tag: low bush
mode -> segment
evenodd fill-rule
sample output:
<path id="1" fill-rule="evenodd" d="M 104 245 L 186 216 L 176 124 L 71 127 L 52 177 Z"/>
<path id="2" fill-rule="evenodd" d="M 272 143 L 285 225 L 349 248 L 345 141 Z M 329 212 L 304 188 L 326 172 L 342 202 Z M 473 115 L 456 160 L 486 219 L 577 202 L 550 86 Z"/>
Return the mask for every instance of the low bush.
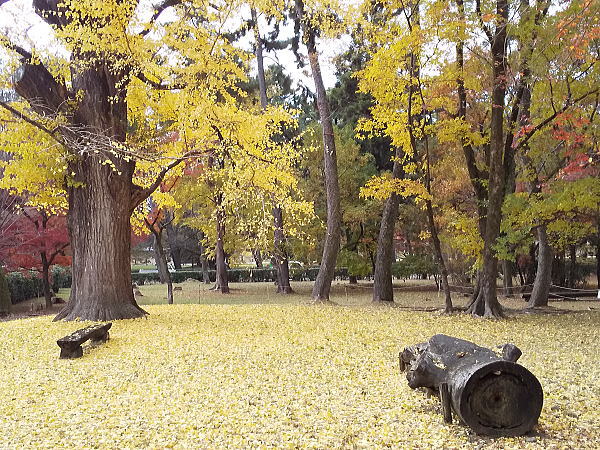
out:
<path id="1" fill-rule="evenodd" d="M 277 278 L 277 271 L 273 268 L 265 268 L 261 269 L 253 268 L 240 268 L 238 269 L 231 269 L 227 271 L 229 282 L 275 282 Z M 294 281 L 313 281 L 316 279 L 319 269 L 318 267 L 309 267 L 307 268 L 292 268 L 290 271 L 290 278 Z M 203 280 L 202 271 L 177 271 L 171 273 L 173 283 L 181 283 L 188 279 Z M 142 285 L 148 283 L 156 283 L 160 281 L 159 273 L 155 272 L 153 273 L 132 273 L 132 281 L 138 285 Z M 336 270 L 335 278 L 348 279 L 348 270 L 345 268 L 340 268 Z M 210 281 L 214 282 L 216 274 L 214 270 L 209 270 Z"/>
<path id="2" fill-rule="evenodd" d="M 43 296 L 43 287 L 42 280 L 37 272 L 27 272 L 23 273 L 19 272 L 11 272 L 6 275 L 6 279 L 11 296 L 12 303 L 14 304 L 33 298 Z"/>

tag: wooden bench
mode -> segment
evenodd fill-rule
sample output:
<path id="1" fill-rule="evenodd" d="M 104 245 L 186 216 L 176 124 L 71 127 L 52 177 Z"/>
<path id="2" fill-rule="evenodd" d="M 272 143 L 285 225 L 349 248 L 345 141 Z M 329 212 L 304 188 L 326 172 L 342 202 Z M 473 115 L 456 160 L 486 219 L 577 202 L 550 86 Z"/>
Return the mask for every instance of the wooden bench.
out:
<path id="1" fill-rule="evenodd" d="M 105 342 L 109 339 L 109 334 L 108 330 L 112 327 L 112 323 L 94 325 L 78 330 L 58 340 L 57 343 L 61 349 L 60 355 L 60 359 L 71 359 L 83 356 L 83 351 L 81 345 L 89 339 L 93 345 Z"/>

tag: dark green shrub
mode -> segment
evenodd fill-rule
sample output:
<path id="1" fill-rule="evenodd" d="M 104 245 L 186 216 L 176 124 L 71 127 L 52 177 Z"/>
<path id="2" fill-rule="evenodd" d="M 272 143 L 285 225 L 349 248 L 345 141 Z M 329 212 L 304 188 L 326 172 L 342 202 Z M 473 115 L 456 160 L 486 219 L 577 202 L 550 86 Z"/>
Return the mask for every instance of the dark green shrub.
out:
<path id="1" fill-rule="evenodd" d="M 70 267 L 58 266 L 53 266 L 51 271 L 52 277 L 52 288 L 55 293 L 62 288 L 71 288 L 72 278 L 71 271 Z"/>
<path id="2" fill-rule="evenodd" d="M 4 271 L 0 266 L 0 317 L 4 316 L 10 313 L 11 305 L 11 295 Z"/>
<path id="3" fill-rule="evenodd" d="M 42 281 L 37 272 L 30 272 L 26 273 L 16 272 L 7 273 L 6 279 L 11 295 L 12 304 L 14 304 L 33 298 L 43 296 L 43 286 Z"/>
<path id="4" fill-rule="evenodd" d="M 437 265 L 431 256 L 427 255 L 408 255 L 400 261 L 393 263 L 392 268 L 392 273 L 394 277 L 401 279 L 406 279 L 412 276 L 418 276 L 426 279 L 430 275 L 434 275 L 438 273 L 438 269 Z"/>

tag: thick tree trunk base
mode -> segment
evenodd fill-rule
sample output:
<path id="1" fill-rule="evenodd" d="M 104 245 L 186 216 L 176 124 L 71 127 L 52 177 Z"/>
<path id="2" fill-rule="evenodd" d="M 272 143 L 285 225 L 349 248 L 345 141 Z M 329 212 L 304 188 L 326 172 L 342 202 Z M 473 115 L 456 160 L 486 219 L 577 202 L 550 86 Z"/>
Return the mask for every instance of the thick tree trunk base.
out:
<path id="1" fill-rule="evenodd" d="M 125 319 L 129 319 L 145 317 L 148 313 L 138 306 L 131 303 L 119 303 L 113 304 L 99 303 L 82 305 L 80 303 L 69 301 L 52 321 L 57 321 L 61 320 L 70 321 L 80 320 L 85 321 L 111 321 Z"/>
<path id="2" fill-rule="evenodd" d="M 476 295 L 467 307 L 466 312 L 476 317 L 481 317 L 489 319 L 500 319 L 504 317 L 503 308 L 496 299 L 488 299 L 485 295 L 485 289 L 481 288 L 475 291 L 477 291 Z"/>
<path id="3" fill-rule="evenodd" d="M 294 292 L 290 285 L 286 285 L 288 286 L 278 286 L 277 291 L 277 293 L 282 294 L 293 294 Z"/>

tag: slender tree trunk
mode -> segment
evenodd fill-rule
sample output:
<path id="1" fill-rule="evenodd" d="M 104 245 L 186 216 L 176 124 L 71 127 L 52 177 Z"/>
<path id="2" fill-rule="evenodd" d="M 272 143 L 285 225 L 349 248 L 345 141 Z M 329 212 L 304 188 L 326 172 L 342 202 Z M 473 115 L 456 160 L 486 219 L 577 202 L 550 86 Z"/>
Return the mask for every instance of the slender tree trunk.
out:
<path id="1" fill-rule="evenodd" d="M 528 308 L 546 306 L 547 307 L 552 275 L 552 267 L 553 255 L 552 250 L 548 242 L 546 227 L 544 224 L 537 227 L 538 249 L 537 270 L 533 288 L 528 304 Z"/>
<path id="2" fill-rule="evenodd" d="M 167 238 L 169 245 L 170 253 L 174 268 L 177 270 L 182 270 L 181 253 L 181 248 L 179 244 L 178 238 L 177 227 L 174 226 L 172 222 L 173 212 L 167 212 L 165 220 L 168 222 L 166 226 Z"/>
<path id="3" fill-rule="evenodd" d="M 285 237 L 283 225 L 283 210 L 279 207 L 275 207 L 273 210 L 274 222 L 274 237 L 275 257 L 277 268 L 277 280 L 278 284 L 277 291 L 278 293 L 287 294 L 293 293 L 290 283 L 289 261 L 285 244 Z"/>
<path id="4" fill-rule="evenodd" d="M 336 151 L 333 126 L 330 110 L 322 77 L 316 45 L 316 32 L 309 18 L 305 17 L 303 0 L 295 0 L 296 13 L 302 27 L 317 96 L 317 106 L 323 134 L 324 168 L 327 203 L 327 226 L 320 268 L 312 292 L 313 301 L 319 302 L 328 301 L 331 285 L 334 278 L 336 262 L 341 240 L 341 222 L 340 199 Z"/>
<path id="5" fill-rule="evenodd" d="M 508 260 L 502 260 L 503 281 L 504 295 L 508 297 L 513 297 L 513 262 Z"/>
<path id="6" fill-rule="evenodd" d="M 433 207 L 430 200 L 426 200 L 426 205 L 429 228 L 434 249 L 434 253 L 441 273 L 441 282 L 445 297 L 445 312 L 449 313 L 453 311 L 453 307 L 448 279 L 448 273 L 446 264 L 443 255 L 437 229 L 434 218 Z"/>
<path id="7" fill-rule="evenodd" d="M 284 229 L 283 212 L 280 206 L 273 207 L 274 235 L 274 250 L 277 273 L 277 292 L 285 294 L 293 293 L 289 280 L 289 261 L 285 244 L 285 236 Z M 257 59 L 258 73 L 259 91 L 261 107 L 264 111 L 267 107 L 268 103 L 265 72 L 264 69 L 263 42 L 258 23 L 258 17 L 255 9 L 251 7 L 251 14 L 254 25 L 253 29 L 255 37 L 255 54 Z"/>
<path id="8" fill-rule="evenodd" d="M 219 209 L 217 213 L 217 219 L 216 230 L 217 234 L 216 251 L 216 281 L 215 290 L 220 290 L 222 294 L 227 294 L 230 292 L 228 282 L 226 262 L 226 257 L 224 249 L 225 226 L 224 223 L 224 213 Z"/>
<path id="9" fill-rule="evenodd" d="M 254 249 L 253 248 L 252 253 L 255 263 L 257 269 L 262 269 L 263 267 L 263 260 L 261 252 L 259 249 Z"/>
<path id="10" fill-rule="evenodd" d="M 166 258 L 166 254 L 163 247 L 162 242 L 162 233 L 157 232 L 151 226 L 150 229 L 153 235 L 153 247 L 155 258 L 156 265 L 159 275 L 160 282 L 164 284 L 168 282 L 170 275 L 168 268 L 168 263 Z"/>
<path id="11" fill-rule="evenodd" d="M 206 255 L 206 250 L 201 241 L 199 245 L 200 255 L 200 262 L 203 278 L 203 282 L 206 284 L 210 284 L 209 267 L 208 261 Z"/>
<path id="12" fill-rule="evenodd" d="M 492 103 L 490 125 L 490 150 L 488 188 L 488 199 L 486 225 L 483 256 L 482 284 L 479 296 L 468 311 L 474 315 L 495 318 L 502 316 L 502 307 L 498 301 L 496 281 L 498 273 L 498 260 L 495 253 L 494 246 L 500 233 L 500 226 L 502 215 L 501 208 L 504 195 L 504 169 L 503 165 L 504 145 L 504 132 L 503 128 L 506 87 L 506 45 L 507 33 L 506 26 L 508 18 L 508 0 L 497 0 L 496 5 L 497 20 L 493 38 L 491 44 L 493 71 Z"/>
<path id="13" fill-rule="evenodd" d="M 570 261 L 569 268 L 568 283 L 568 287 L 575 288 L 576 282 L 575 278 L 576 276 L 577 265 L 576 258 L 576 252 L 577 246 L 574 244 L 569 246 L 569 257 Z"/>
<path id="14" fill-rule="evenodd" d="M 392 275 L 392 266 L 395 254 L 394 247 L 394 242 L 395 224 L 398 217 L 398 213 L 400 198 L 394 192 L 385 202 L 380 227 L 377 244 L 377 249 L 375 259 L 373 295 L 373 302 L 394 302 Z M 400 163 L 394 161 L 394 172 L 397 174 L 401 173 Z"/>
<path id="15" fill-rule="evenodd" d="M 45 306 L 47 309 L 52 307 L 52 290 L 50 284 L 50 263 L 47 257 L 46 251 L 41 251 L 40 255 L 42 263 L 42 279 L 43 287 L 45 302 Z"/>
<path id="16" fill-rule="evenodd" d="M 596 252 L 596 267 L 597 285 L 597 289 L 600 290 L 600 214 L 598 217 L 597 231 Z"/>

